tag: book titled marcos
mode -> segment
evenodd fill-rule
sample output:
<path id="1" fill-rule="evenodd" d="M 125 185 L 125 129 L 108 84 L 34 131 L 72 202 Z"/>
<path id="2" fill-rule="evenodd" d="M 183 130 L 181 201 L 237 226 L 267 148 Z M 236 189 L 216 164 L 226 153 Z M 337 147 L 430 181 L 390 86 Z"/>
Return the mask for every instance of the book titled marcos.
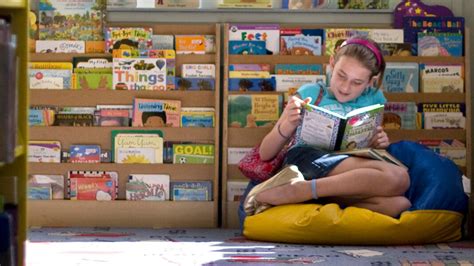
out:
<path id="1" fill-rule="evenodd" d="M 369 146 L 372 137 L 375 131 L 377 126 L 381 125 L 383 116 L 384 105 L 380 104 L 373 105 L 353 110 L 345 115 L 341 115 L 318 106 L 307 104 L 304 110 L 302 123 L 297 130 L 296 137 L 297 143 L 305 144 L 327 150 L 350 150 L 358 148 L 365 148 Z"/>

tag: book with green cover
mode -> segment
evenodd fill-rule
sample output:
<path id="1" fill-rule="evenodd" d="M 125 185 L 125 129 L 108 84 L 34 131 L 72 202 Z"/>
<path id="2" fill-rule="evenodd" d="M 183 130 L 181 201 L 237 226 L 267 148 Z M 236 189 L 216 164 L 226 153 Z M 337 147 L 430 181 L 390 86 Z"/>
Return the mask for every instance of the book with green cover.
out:
<path id="1" fill-rule="evenodd" d="M 384 105 L 380 104 L 373 105 L 353 110 L 344 116 L 318 106 L 307 104 L 303 112 L 303 117 L 301 125 L 297 128 L 296 138 L 297 142 L 308 145 L 313 146 L 327 150 L 350 150 L 358 148 L 365 148 L 369 146 L 372 137 L 377 127 L 382 124 Z"/>

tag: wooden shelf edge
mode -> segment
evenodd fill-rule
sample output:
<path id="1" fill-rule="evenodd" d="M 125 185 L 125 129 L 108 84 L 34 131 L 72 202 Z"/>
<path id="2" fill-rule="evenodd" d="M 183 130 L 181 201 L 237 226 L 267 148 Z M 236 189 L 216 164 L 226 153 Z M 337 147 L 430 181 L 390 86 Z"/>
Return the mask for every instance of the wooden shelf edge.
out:
<path id="1" fill-rule="evenodd" d="M 26 5 L 26 1 L 18 0 L 5 0 L 1 3 L 0 4 L 0 9 L 5 8 L 13 8 L 17 9 L 20 8 L 24 8 L 28 5 Z"/>

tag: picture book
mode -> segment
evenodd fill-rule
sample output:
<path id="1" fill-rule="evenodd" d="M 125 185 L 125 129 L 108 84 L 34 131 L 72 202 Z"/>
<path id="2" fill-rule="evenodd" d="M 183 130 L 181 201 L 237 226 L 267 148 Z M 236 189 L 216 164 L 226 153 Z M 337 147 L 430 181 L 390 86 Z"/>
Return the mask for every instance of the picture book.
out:
<path id="1" fill-rule="evenodd" d="M 266 42 L 262 40 L 229 40 L 229 46 L 228 44 L 229 49 L 228 53 L 231 55 L 267 55 Z"/>
<path id="2" fill-rule="evenodd" d="M 158 90 L 163 91 L 167 90 L 167 76 L 166 59 L 162 58 L 113 58 L 113 89 L 118 90 Z"/>
<path id="3" fill-rule="evenodd" d="M 102 29 L 104 25 L 106 2 L 99 0 L 39 0 L 38 16 L 39 20 L 39 40 L 64 40 L 99 41 L 104 39 Z"/>
<path id="4" fill-rule="evenodd" d="M 214 79 L 215 77 L 215 65 L 213 64 L 182 64 L 181 69 L 181 77 L 186 78 L 207 78 Z"/>
<path id="5" fill-rule="evenodd" d="M 32 69 L 30 68 L 28 73 L 29 77 L 29 83 L 30 89 L 72 89 L 72 71 L 68 69 Z"/>
<path id="6" fill-rule="evenodd" d="M 112 158 L 115 163 L 163 163 L 163 133 L 158 130 L 112 130 L 111 134 L 112 136 Z"/>
<path id="7" fill-rule="evenodd" d="M 172 164 L 173 162 L 173 145 L 178 144 L 192 144 L 192 142 L 184 141 L 164 141 L 163 148 L 163 163 Z"/>
<path id="8" fill-rule="evenodd" d="M 313 0 L 283 0 L 282 3 L 282 9 L 309 9 L 313 8 Z"/>
<path id="9" fill-rule="evenodd" d="M 318 106 L 307 104 L 307 109 L 304 109 L 302 123 L 297 129 L 296 138 L 296 142 L 317 147 L 327 150 L 350 150 L 358 148 L 366 148 L 369 144 L 377 126 L 382 125 L 384 106 L 379 104 L 369 106 L 353 110 L 344 116 Z"/>
<path id="10" fill-rule="evenodd" d="M 242 198 L 248 185 L 248 181 L 227 181 L 227 201 L 240 201 Z"/>
<path id="11" fill-rule="evenodd" d="M 275 69 L 274 73 L 278 75 L 319 75 L 323 74 L 322 64 L 275 64 Z"/>
<path id="12" fill-rule="evenodd" d="M 75 82 L 73 88 L 74 89 L 97 90 L 105 90 L 113 88 L 113 81 L 112 68 L 76 68 L 74 71 L 74 78 Z"/>
<path id="13" fill-rule="evenodd" d="M 268 64 L 230 64 L 229 67 L 229 71 L 266 71 L 270 72 L 270 65 Z"/>
<path id="14" fill-rule="evenodd" d="M 405 62 L 403 63 L 393 63 L 391 62 L 386 64 L 386 70 L 385 70 L 382 82 L 382 87 L 385 92 L 392 93 L 412 93 L 419 92 L 419 70 L 418 63 Z"/>
<path id="15" fill-rule="evenodd" d="M 382 125 L 384 129 L 408 129 L 410 130 L 417 129 L 417 107 L 415 102 L 386 102 L 384 108 L 383 121 Z"/>
<path id="16" fill-rule="evenodd" d="M 118 195 L 118 176 L 117 172 L 101 171 L 68 171 L 68 192 L 70 200 L 93 200 L 104 201 L 115 200 Z"/>
<path id="17" fill-rule="evenodd" d="M 215 90 L 215 79 L 213 78 L 186 78 L 176 77 L 175 80 L 176 90 L 186 91 L 187 90 L 207 91 L 211 91 Z"/>
<path id="18" fill-rule="evenodd" d="M 171 183 L 171 200 L 176 201 L 211 201 L 213 197 L 212 188 L 212 181 L 175 181 Z"/>
<path id="19" fill-rule="evenodd" d="M 441 129 L 446 128 L 457 129 L 461 129 L 465 128 L 466 121 L 465 116 L 466 108 L 465 103 L 450 103 L 439 102 L 435 103 L 418 103 L 418 123 L 425 129 Z"/>
<path id="20" fill-rule="evenodd" d="M 52 126 L 54 122 L 54 116 L 57 111 L 57 108 L 53 106 L 32 106 L 29 108 L 28 119 L 29 126 Z"/>
<path id="21" fill-rule="evenodd" d="M 460 33 L 434 32 L 419 32 L 417 42 L 417 52 L 418 56 L 463 56 L 463 35 Z"/>
<path id="22" fill-rule="evenodd" d="M 464 36 L 464 28 L 465 24 L 464 17 L 447 17 L 411 16 L 406 16 L 403 18 L 404 42 L 412 44 L 412 54 L 417 55 L 418 47 L 417 49 L 418 32 L 443 32 L 460 33 Z"/>
<path id="23" fill-rule="evenodd" d="M 206 43 L 210 43 L 205 35 L 175 35 L 175 46 L 176 54 L 206 54 Z"/>
<path id="24" fill-rule="evenodd" d="M 246 78 L 260 78 L 265 79 L 270 78 L 270 72 L 266 71 L 230 71 L 228 72 L 229 78 L 241 78 L 239 79 Z"/>
<path id="25" fill-rule="evenodd" d="M 246 94 L 242 95 L 228 95 L 228 126 L 236 128 L 255 127 L 273 127 L 277 120 L 278 120 L 283 108 L 283 96 L 280 94 Z"/>
<path id="26" fill-rule="evenodd" d="M 251 91 L 275 91 L 276 85 L 276 81 L 274 77 L 269 77 L 271 78 L 229 78 L 228 81 L 228 87 L 229 91 L 238 91 L 242 92 Z"/>
<path id="27" fill-rule="evenodd" d="M 421 91 L 431 93 L 464 93 L 464 70 L 462 65 L 450 64 L 420 64 L 420 74 L 421 82 L 420 80 Z"/>
<path id="28" fill-rule="evenodd" d="M 56 199 L 60 200 L 64 199 L 65 180 L 63 175 L 56 175 L 36 174 L 32 174 L 34 175 L 29 175 L 28 180 L 28 186 L 35 185 L 47 185 L 51 191 L 51 199 Z"/>
<path id="29" fill-rule="evenodd" d="M 173 49 L 170 49 L 166 50 L 148 50 L 147 53 L 147 57 L 150 58 L 160 58 L 165 59 L 166 63 L 166 89 L 169 90 L 174 90 L 175 88 L 176 65 L 176 54 L 174 50 Z M 159 62 L 156 63 L 159 64 Z"/>
<path id="30" fill-rule="evenodd" d="M 384 149 L 363 148 L 365 149 L 357 149 L 345 151 L 337 152 L 334 154 L 345 154 L 353 156 L 366 158 L 378 160 L 387 162 L 403 167 L 404 169 L 408 169 L 404 164 Z"/>
<path id="31" fill-rule="evenodd" d="M 174 50 L 174 35 L 151 35 L 152 47 L 153 50 Z"/>
<path id="32" fill-rule="evenodd" d="M 199 8 L 200 6 L 200 0 L 156 0 L 155 3 L 155 8 Z"/>
<path id="33" fill-rule="evenodd" d="M 109 56 L 100 57 L 82 56 L 77 56 L 72 58 L 72 60 L 74 71 L 75 72 L 79 69 L 93 69 L 97 68 L 101 69 L 106 68 L 111 68 L 113 67 L 112 62 L 112 58 Z"/>
<path id="34" fill-rule="evenodd" d="M 328 28 L 326 29 L 325 30 L 325 55 L 332 55 L 335 53 L 335 49 L 341 45 L 343 41 L 344 41 L 349 38 L 355 36 L 363 36 L 368 37 L 369 31 L 366 29 L 361 29 L 339 28 Z"/>
<path id="35" fill-rule="evenodd" d="M 229 147 L 227 150 L 227 164 L 238 164 L 243 157 L 249 152 L 250 152 L 252 148 L 238 147 Z"/>
<path id="36" fill-rule="evenodd" d="M 370 38 L 378 44 L 387 43 L 396 43 L 400 44 L 404 43 L 404 33 L 403 29 L 369 29 L 368 32 L 368 37 Z"/>
<path id="37" fill-rule="evenodd" d="M 294 95 L 299 88 L 303 85 L 308 84 L 313 84 L 322 82 L 324 85 L 326 82 L 326 75 L 283 75 L 277 74 L 279 75 L 273 75 L 276 81 L 276 91 L 288 92 L 289 95 Z"/>
<path id="38" fill-rule="evenodd" d="M 38 53 L 85 53 L 85 42 L 83 41 L 70 41 L 60 40 L 56 41 L 52 40 L 36 40 L 35 45 L 35 52 Z"/>
<path id="39" fill-rule="evenodd" d="M 322 55 L 324 36 L 324 29 L 313 29 L 291 28 L 280 28 L 280 55 Z"/>
<path id="40" fill-rule="evenodd" d="M 51 200 L 52 198 L 52 189 L 50 184 L 28 184 L 27 191 L 27 199 L 30 200 Z"/>
<path id="41" fill-rule="evenodd" d="M 107 0 L 107 7 L 116 8 L 136 8 L 137 6 L 137 0 Z"/>
<path id="42" fill-rule="evenodd" d="M 132 127 L 180 127 L 181 100 L 168 100 L 154 99 L 134 98 L 133 105 L 133 110 Z"/>
<path id="43" fill-rule="evenodd" d="M 213 128 L 215 125 L 215 108 L 209 107 L 182 107 L 181 112 L 180 127 L 202 127 Z"/>
<path id="44" fill-rule="evenodd" d="M 71 113 L 58 113 L 54 115 L 56 116 L 55 117 L 53 126 L 93 126 L 94 124 L 94 116 L 93 114 Z"/>
<path id="45" fill-rule="evenodd" d="M 112 109 L 114 108 L 106 109 L 102 109 L 98 110 L 99 119 L 98 121 L 98 125 L 101 126 L 116 126 L 120 127 L 121 126 L 125 127 L 130 126 L 130 115 L 132 112 L 132 106 L 129 107 L 131 108 L 117 109 Z"/>
<path id="46" fill-rule="evenodd" d="M 126 200 L 149 200 L 164 201 L 170 199 L 170 176 L 167 174 L 130 174 L 128 182 L 126 184 Z"/>
<path id="47" fill-rule="evenodd" d="M 74 163 L 100 163 L 101 161 L 100 157 L 101 151 L 100 145 L 71 145 L 69 151 L 70 151 L 69 156 L 70 156 L 69 161 L 69 162 Z"/>
<path id="48" fill-rule="evenodd" d="M 466 166 L 466 146 L 463 142 L 456 139 L 446 139 L 442 140 L 438 139 L 424 139 L 417 142 L 426 146 L 435 152 L 453 161 L 457 165 L 462 166 Z"/>
<path id="49" fill-rule="evenodd" d="M 139 55 L 140 51 L 147 50 L 152 48 L 152 41 L 151 37 L 153 33 L 152 27 L 106 27 L 105 32 L 105 37 L 106 51 L 110 53 L 115 49 L 127 49 L 131 50 L 133 55 Z"/>
<path id="50" fill-rule="evenodd" d="M 95 53 L 104 53 L 105 49 L 105 41 L 101 40 L 102 41 L 86 41 L 85 44 L 85 52 L 86 54 Z"/>
<path id="51" fill-rule="evenodd" d="M 379 45 L 383 56 L 411 56 L 412 54 L 412 45 L 409 43 L 380 43 Z"/>
<path id="52" fill-rule="evenodd" d="M 214 164 L 214 144 L 173 144 L 173 164 Z"/>
<path id="53" fill-rule="evenodd" d="M 279 54 L 279 46 L 280 28 L 278 24 L 229 24 L 229 40 L 234 41 L 265 41 L 266 45 L 267 54 L 271 54 L 275 55 Z"/>
<path id="54" fill-rule="evenodd" d="M 40 141 L 30 140 L 28 143 L 28 162 L 32 162 L 55 163 L 61 163 L 61 143 L 58 141 Z"/>

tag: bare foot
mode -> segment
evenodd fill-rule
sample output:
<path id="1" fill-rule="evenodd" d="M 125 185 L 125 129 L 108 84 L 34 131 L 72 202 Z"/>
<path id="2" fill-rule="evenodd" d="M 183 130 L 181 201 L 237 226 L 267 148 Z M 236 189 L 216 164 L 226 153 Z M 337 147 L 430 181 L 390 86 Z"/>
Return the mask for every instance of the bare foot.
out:
<path id="1" fill-rule="evenodd" d="M 310 181 L 300 180 L 294 180 L 292 182 L 263 191 L 256 195 L 256 199 L 258 202 L 267 203 L 273 205 L 280 205 L 294 203 L 298 203 L 306 201 L 312 198 L 311 186 Z"/>

